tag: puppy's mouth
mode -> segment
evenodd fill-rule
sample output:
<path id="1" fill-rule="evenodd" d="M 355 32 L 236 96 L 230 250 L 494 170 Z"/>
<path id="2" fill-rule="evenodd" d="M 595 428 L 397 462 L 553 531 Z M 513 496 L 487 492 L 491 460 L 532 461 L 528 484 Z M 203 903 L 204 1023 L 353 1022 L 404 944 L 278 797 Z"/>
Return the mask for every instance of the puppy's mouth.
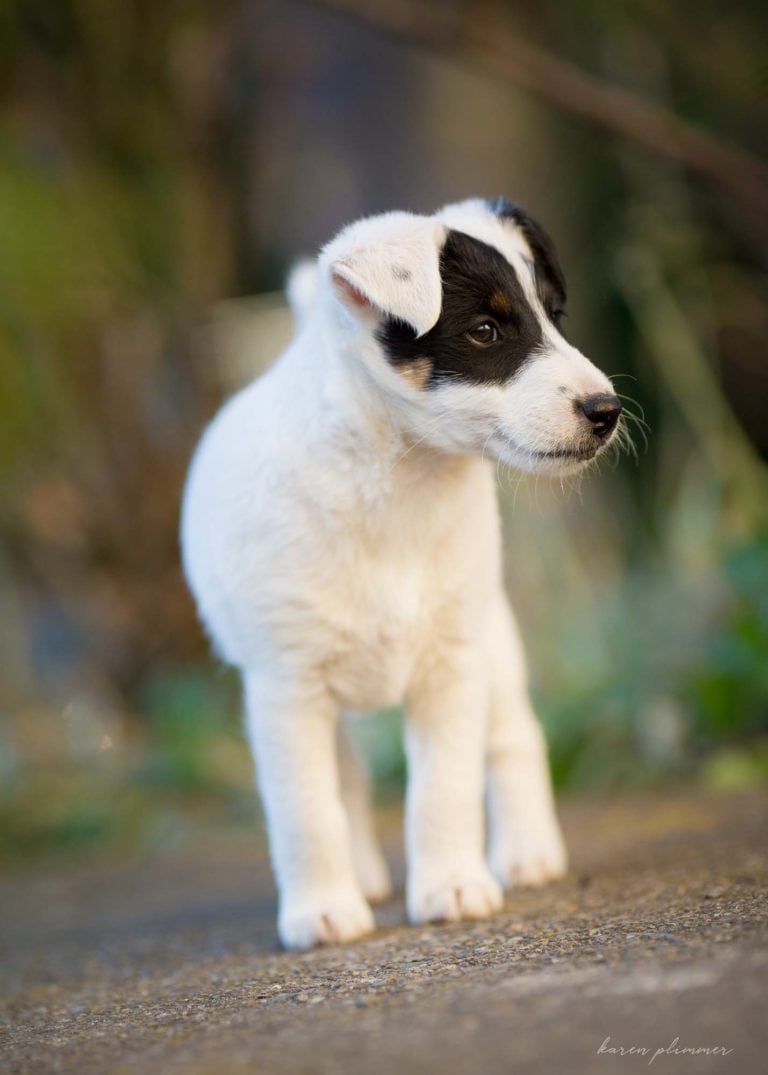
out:
<path id="1" fill-rule="evenodd" d="M 545 462 L 581 463 L 591 461 L 605 447 L 607 442 L 603 442 L 575 445 L 562 445 L 546 450 L 529 447 L 516 441 L 500 426 L 496 426 L 495 431 L 503 443 L 505 448 L 530 463 L 538 461 Z"/>
<path id="2" fill-rule="evenodd" d="M 582 448 L 561 448 L 549 451 L 543 451 L 527 450 L 529 455 L 533 458 L 544 459 L 558 459 L 578 461 L 586 461 L 594 458 L 603 445 L 601 444 Z"/>

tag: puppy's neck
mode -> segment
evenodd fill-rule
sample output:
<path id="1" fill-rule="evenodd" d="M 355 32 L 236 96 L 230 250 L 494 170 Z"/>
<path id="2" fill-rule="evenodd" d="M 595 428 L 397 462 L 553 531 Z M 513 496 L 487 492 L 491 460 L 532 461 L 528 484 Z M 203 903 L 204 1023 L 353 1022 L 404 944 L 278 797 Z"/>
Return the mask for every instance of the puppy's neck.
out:
<path id="1" fill-rule="evenodd" d="M 364 351 L 377 346 L 364 332 L 344 331 L 320 310 L 304 324 L 290 352 L 291 381 L 301 393 L 302 435 L 312 453 L 329 461 L 335 458 L 350 483 L 359 486 L 362 498 L 369 509 L 409 495 L 438 497 L 458 482 L 469 479 L 484 464 L 475 456 L 442 451 L 426 442 L 423 419 L 416 407 L 410 409 L 373 374 Z"/>

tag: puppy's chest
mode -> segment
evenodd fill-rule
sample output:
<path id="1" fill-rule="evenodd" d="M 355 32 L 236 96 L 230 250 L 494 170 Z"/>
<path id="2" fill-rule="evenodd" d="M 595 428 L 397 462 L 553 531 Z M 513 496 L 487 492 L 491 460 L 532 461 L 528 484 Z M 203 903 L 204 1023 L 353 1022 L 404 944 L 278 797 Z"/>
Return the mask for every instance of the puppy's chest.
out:
<path id="1" fill-rule="evenodd" d="M 435 594 L 426 573 L 405 565 L 397 567 L 369 562 L 345 580 L 340 580 L 330 604 L 326 628 L 327 651 L 324 664 L 328 684 L 344 706 L 361 709 L 384 707 L 401 701 L 409 682 L 415 662 L 424 646 L 428 646 L 435 631 L 434 608 Z"/>

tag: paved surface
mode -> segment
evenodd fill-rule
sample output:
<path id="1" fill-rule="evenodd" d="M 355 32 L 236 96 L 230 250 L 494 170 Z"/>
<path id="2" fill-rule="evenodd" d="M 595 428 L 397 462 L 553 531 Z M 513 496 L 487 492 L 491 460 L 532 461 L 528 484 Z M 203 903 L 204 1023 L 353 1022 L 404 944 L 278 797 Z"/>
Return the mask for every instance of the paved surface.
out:
<path id="1" fill-rule="evenodd" d="M 174 859 L 16 875 L 0 881 L 0 928 L 3 934 L 0 1069 L 14 1072 L 197 1073 L 438 1073 L 442 1075 L 530 1073 L 721 1072 L 742 1075 L 768 1072 L 768 796 L 706 797 L 691 793 L 668 794 L 568 806 L 563 812 L 575 867 L 569 879 L 540 891 L 522 890 L 508 898 L 506 911 L 485 923 L 414 929 L 404 926 L 401 900 L 379 909 L 380 932 L 366 942 L 300 955 L 279 952 L 274 931 L 274 894 L 259 840 L 202 840 L 198 852 Z M 391 817 L 383 821 L 396 859 L 397 827 Z"/>

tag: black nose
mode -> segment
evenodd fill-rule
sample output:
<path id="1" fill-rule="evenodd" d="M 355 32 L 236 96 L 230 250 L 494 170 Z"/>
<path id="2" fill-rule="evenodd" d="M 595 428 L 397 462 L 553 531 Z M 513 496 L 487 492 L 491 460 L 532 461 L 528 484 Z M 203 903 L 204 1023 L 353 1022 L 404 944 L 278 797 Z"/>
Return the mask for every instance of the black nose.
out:
<path id="1" fill-rule="evenodd" d="M 619 399 L 612 394 L 590 396 L 581 403 L 581 409 L 588 420 L 592 423 L 594 433 L 601 438 L 606 437 L 615 427 L 622 410 L 622 405 Z"/>

